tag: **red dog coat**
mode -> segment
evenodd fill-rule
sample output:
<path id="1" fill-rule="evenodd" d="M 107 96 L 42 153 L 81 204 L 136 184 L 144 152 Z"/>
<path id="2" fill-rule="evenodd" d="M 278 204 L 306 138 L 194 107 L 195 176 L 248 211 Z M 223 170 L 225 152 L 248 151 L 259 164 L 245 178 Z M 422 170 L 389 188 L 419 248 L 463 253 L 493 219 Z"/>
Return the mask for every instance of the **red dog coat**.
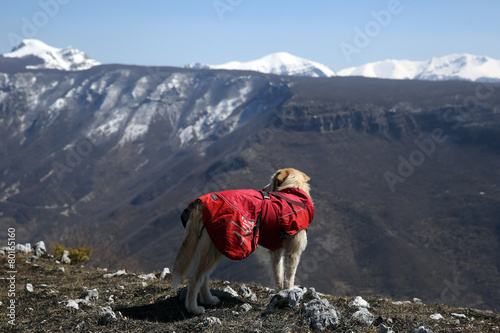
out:
<path id="1" fill-rule="evenodd" d="M 232 260 L 240 260 L 245 258 L 253 252 L 258 244 L 270 250 L 276 250 L 282 247 L 281 238 L 281 232 L 293 235 L 303 229 L 307 229 L 314 216 L 314 207 L 312 201 L 304 191 L 294 188 L 290 188 L 279 192 L 271 192 L 252 190 L 233 190 L 210 193 L 202 196 L 191 202 L 180 217 L 185 227 L 194 203 L 199 199 L 203 205 L 203 223 L 212 241 L 220 252 Z"/>

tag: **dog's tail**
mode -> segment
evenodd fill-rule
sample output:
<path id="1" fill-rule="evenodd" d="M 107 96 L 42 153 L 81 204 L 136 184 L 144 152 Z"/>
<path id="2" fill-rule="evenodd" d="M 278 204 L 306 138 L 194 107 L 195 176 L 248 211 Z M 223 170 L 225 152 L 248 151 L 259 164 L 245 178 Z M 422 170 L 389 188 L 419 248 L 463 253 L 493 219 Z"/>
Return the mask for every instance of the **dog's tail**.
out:
<path id="1" fill-rule="evenodd" d="M 192 265 L 196 255 L 200 232 L 203 226 L 202 216 L 203 210 L 203 205 L 199 202 L 195 202 L 187 222 L 183 241 L 180 250 L 179 250 L 174 263 L 172 275 L 172 283 L 174 291 L 177 292 L 178 287 L 183 277 L 186 276 Z"/>

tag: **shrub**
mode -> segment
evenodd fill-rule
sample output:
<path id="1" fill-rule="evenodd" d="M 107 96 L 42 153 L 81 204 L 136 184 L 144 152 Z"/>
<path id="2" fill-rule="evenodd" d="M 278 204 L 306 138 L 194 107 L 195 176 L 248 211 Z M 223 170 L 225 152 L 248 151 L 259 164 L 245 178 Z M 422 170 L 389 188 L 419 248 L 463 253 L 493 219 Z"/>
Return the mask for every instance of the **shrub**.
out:
<path id="1" fill-rule="evenodd" d="M 81 262 L 83 262 L 89 260 L 89 256 L 91 249 L 87 247 L 78 247 L 74 249 L 70 247 L 66 247 L 60 244 L 55 246 L 53 244 L 52 247 L 56 258 L 61 258 L 65 249 L 69 252 L 69 258 L 71 259 L 71 263 L 74 264 Z"/>

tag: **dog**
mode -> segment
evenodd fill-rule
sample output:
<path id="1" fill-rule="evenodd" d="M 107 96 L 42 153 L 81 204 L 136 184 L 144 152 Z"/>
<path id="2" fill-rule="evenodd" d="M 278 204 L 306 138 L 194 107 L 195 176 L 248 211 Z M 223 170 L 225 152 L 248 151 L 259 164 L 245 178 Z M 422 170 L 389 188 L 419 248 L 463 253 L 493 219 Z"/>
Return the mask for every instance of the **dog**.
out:
<path id="1" fill-rule="evenodd" d="M 185 306 L 188 311 L 197 315 L 205 310 L 203 306 L 198 305 L 198 296 L 201 304 L 214 305 L 219 304 L 219 299 L 211 294 L 209 287 L 209 276 L 223 255 L 234 260 L 240 260 L 251 254 L 258 244 L 270 250 L 270 254 L 277 291 L 293 288 L 297 266 L 301 255 L 307 244 L 307 228 L 314 215 L 314 208 L 310 195 L 310 177 L 298 170 L 291 168 L 279 169 L 272 177 L 270 183 L 262 191 L 252 190 L 233 190 L 210 193 L 200 197 L 190 203 L 181 216 L 185 229 L 183 241 L 175 260 L 172 273 L 172 282 L 175 293 L 182 278 L 186 276 L 199 252 L 199 261 L 194 273 L 188 280 Z"/>

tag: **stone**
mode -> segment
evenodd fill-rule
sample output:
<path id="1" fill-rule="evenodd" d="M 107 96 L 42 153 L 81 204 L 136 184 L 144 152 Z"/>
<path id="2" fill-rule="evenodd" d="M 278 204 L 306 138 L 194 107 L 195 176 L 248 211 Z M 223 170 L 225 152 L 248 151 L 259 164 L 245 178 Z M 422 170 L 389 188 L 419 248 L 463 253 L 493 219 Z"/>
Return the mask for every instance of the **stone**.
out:
<path id="1" fill-rule="evenodd" d="M 170 270 L 168 270 L 170 269 L 166 267 L 166 269 L 165 267 L 160 275 L 160 279 L 164 279 L 167 275 L 171 274 Z"/>
<path id="2" fill-rule="evenodd" d="M 149 273 L 151 274 L 142 274 L 137 277 L 140 279 L 144 280 L 148 281 L 146 280 L 151 280 L 156 279 L 156 275 L 153 273 Z"/>
<path id="3" fill-rule="evenodd" d="M 318 299 L 319 301 L 320 297 L 319 294 L 316 292 L 314 288 L 308 288 L 306 292 L 303 296 L 303 302 L 306 303 L 314 299 Z"/>
<path id="4" fill-rule="evenodd" d="M 112 322 L 117 320 L 116 314 L 115 313 L 112 309 L 111 307 L 107 306 L 102 308 L 99 310 L 99 325 L 103 325 L 104 326 L 109 324 Z"/>
<path id="5" fill-rule="evenodd" d="M 355 312 L 352 316 L 352 318 L 356 320 L 360 323 L 362 324 L 371 325 L 375 318 L 365 307 L 360 307 L 358 311 Z"/>
<path id="6" fill-rule="evenodd" d="M 413 303 L 423 304 L 423 301 L 421 299 L 417 298 L 413 298 Z"/>
<path id="7" fill-rule="evenodd" d="M 420 326 L 420 327 L 414 330 L 413 333 L 433 333 L 433 331 L 429 329 L 427 329 L 423 326 Z"/>
<path id="8" fill-rule="evenodd" d="M 306 313 L 306 317 L 305 319 L 309 324 L 312 329 L 317 330 L 323 331 L 329 327 L 335 327 L 339 325 L 339 321 L 340 315 L 333 306 L 329 304 L 328 300 L 324 299 L 313 299 L 303 305 L 302 312 Z"/>
<path id="9" fill-rule="evenodd" d="M 15 252 L 18 253 L 27 253 L 31 252 L 31 244 L 29 243 L 24 244 L 26 245 L 20 244 L 16 244 L 15 248 Z"/>
<path id="10" fill-rule="evenodd" d="M 238 292 L 239 295 L 244 298 L 249 299 L 254 302 L 257 301 L 257 297 L 251 290 L 251 289 L 244 284 L 242 284 L 239 289 Z"/>
<path id="11" fill-rule="evenodd" d="M 32 293 L 34 290 L 33 285 L 31 283 L 27 283 L 25 287 L 25 290 L 28 292 Z"/>
<path id="12" fill-rule="evenodd" d="M 97 301 L 99 298 L 99 294 L 97 289 L 94 289 L 90 290 L 86 290 L 83 295 L 84 299 L 88 301 L 93 302 Z"/>
<path id="13" fill-rule="evenodd" d="M 34 246 L 35 252 L 35 256 L 40 257 L 47 253 L 44 241 L 38 241 Z"/>
<path id="14" fill-rule="evenodd" d="M 66 305 L 68 307 L 74 308 L 75 309 L 79 309 L 79 307 L 78 303 L 74 300 L 69 300 Z"/>
<path id="15" fill-rule="evenodd" d="M 379 329 L 378 333 L 394 333 L 393 329 L 384 325 L 385 324 L 381 324 L 379 328 Z"/>
<path id="16" fill-rule="evenodd" d="M 244 298 L 247 298 L 251 296 L 252 294 L 252 292 L 250 288 L 249 288 L 244 284 L 242 284 L 239 289 L 238 292 L 238 294 Z"/>
<path id="17" fill-rule="evenodd" d="M 229 294 L 234 297 L 238 297 L 239 296 L 237 292 L 229 286 L 226 286 L 223 291 Z"/>
<path id="18" fill-rule="evenodd" d="M 203 320 L 203 325 L 208 326 L 216 325 L 221 326 L 222 326 L 222 323 L 220 319 L 216 317 L 208 317 Z"/>
<path id="19" fill-rule="evenodd" d="M 298 308 L 300 301 L 302 297 L 306 291 L 306 288 L 301 289 L 299 288 L 295 288 L 291 290 L 283 290 L 276 294 L 275 294 L 266 308 L 263 313 L 264 315 L 271 314 L 275 312 L 279 309 L 283 309 L 289 307 L 294 308 Z"/>
<path id="20" fill-rule="evenodd" d="M 126 275 L 128 274 L 126 270 L 124 269 L 122 270 L 118 270 L 117 272 L 113 273 L 108 273 L 103 275 L 104 278 L 108 278 L 117 276 Z"/>
<path id="21" fill-rule="evenodd" d="M 4 250 L 0 250 L 0 258 L 5 257 L 5 251 Z"/>
<path id="22" fill-rule="evenodd" d="M 360 296 L 358 296 L 354 298 L 349 304 L 350 307 L 365 308 L 370 308 L 370 307 L 369 303 Z"/>
<path id="23" fill-rule="evenodd" d="M 64 267 L 60 267 L 59 266 L 58 271 L 65 272 L 65 268 Z"/>
<path id="24" fill-rule="evenodd" d="M 451 313 L 451 317 L 452 316 L 456 318 L 462 319 L 466 319 L 467 318 L 465 314 Z"/>
<path id="25" fill-rule="evenodd" d="M 69 264 L 71 263 L 71 259 L 69 257 L 69 252 L 68 250 L 64 250 L 63 253 L 62 257 L 61 257 L 60 261 L 65 264 Z"/>
<path id="26" fill-rule="evenodd" d="M 247 312 L 251 310 L 252 308 L 252 306 L 250 304 L 246 303 L 243 304 L 239 307 L 245 312 Z"/>
<path id="27" fill-rule="evenodd" d="M 436 320 L 440 320 L 444 318 L 443 317 L 441 314 L 438 313 L 430 315 L 430 319 Z"/>

